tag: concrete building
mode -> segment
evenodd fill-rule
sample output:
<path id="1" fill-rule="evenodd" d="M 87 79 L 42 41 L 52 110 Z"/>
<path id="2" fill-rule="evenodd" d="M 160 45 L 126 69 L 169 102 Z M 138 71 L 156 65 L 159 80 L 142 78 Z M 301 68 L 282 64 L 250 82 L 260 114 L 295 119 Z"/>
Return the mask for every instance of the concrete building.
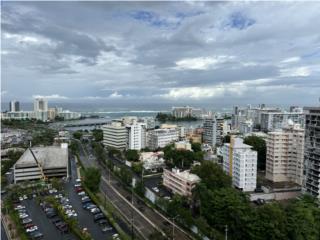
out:
<path id="1" fill-rule="evenodd" d="M 292 124 L 284 128 L 280 131 L 273 132 L 269 132 L 268 137 L 266 141 L 267 148 L 266 161 L 266 178 L 274 182 L 293 182 L 302 185 L 303 177 L 304 148 L 304 129 L 301 128 L 300 125 L 294 125 Z"/>
<path id="2" fill-rule="evenodd" d="M 251 120 L 246 120 L 242 122 L 239 123 L 239 129 L 240 133 L 245 134 L 251 133 L 253 130 L 254 124 L 252 120 L 250 119 Z"/>
<path id="3" fill-rule="evenodd" d="M 15 164 L 14 167 L 14 183 L 29 180 L 34 180 L 45 179 L 55 177 L 68 177 L 68 144 L 65 143 L 60 146 L 36 147 L 32 148 L 28 148 Z"/>
<path id="4" fill-rule="evenodd" d="M 163 176 L 163 185 L 172 191 L 173 193 L 178 194 L 182 196 L 191 197 L 192 195 L 192 190 L 195 186 L 196 184 L 200 182 L 200 178 L 196 175 L 191 173 L 190 172 L 189 170 L 181 171 L 179 169 L 173 168 L 172 171 L 167 169 L 164 169 Z"/>
<path id="5" fill-rule="evenodd" d="M 224 119 L 220 118 L 208 118 L 210 119 L 205 119 L 203 126 L 204 131 L 203 134 L 203 141 L 208 144 L 215 148 L 216 145 L 220 145 L 222 144 L 224 128 Z"/>
<path id="6" fill-rule="evenodd" d="M 141 122 L 142 122 L 146 124 L 146 126 L 147 130 L 154 129 L 155 127 L 155 118 L 153 117 L 143 117 L 141 120 L 140 118 Z"/>
<path id="7" fill-rule="evenodd" d="M 12 101 L 10 101 L 9 106 L 9 112 L 19 112 L 20 110 L 20 103 L 18 101 L 14 100 Z"/>
<path id="8" fill-rule="evenodd" d="M 175 149 L 185 150 L 192 151 L 192 149 L 191 145 L 189 141 L 178 141 L 180 142 L 175 142 Z"/>
<path id="9" fill-rule="evenodd" d="M 147 170 L 154 171 L 164 167 L 165 163 L 165 161 L 163 157 L 164 153 L 160 151 L 158 152 L 141 152 L 139 160 L 143 163 L 143 166 L 145 170 Z"/>
<path id="10" fill-rule="evenodd" d="M 178 132 L 176 128 L 167 128 L 165 129 L 156 129 L 149 132 L 148 137 L 149 139 L 148 144 L 151 149 L 163 148 L 167 145 L 176 141 L 179 139 Z"/>
<path id="11" fill-rule="evenodd" d="M 48 111 L 48 103 L 46 99 L 42 98 L 35 98 L 34 101 L 34 110 L 35 112 L 42 111 Z"/>
<path id="12" fill-rule="evenodd" d="M 77 119 L 81 118 L 81 113 L 76 112 L 72 112 L 68 110 L 64 110 L 60 112 L 59 111 L 58 116 L 63 118 L 64 120 L 68 120 Z"/>
<path id="13" fill-rule="evenodd" d="M 111 147 L 122 150 L 127 148 L 128 138 L 128 132 L 127 127 L 123 126 L 122 122 L 113 121 L 111 124 L 105 125 L 102 126 L 103 134 L 103 142 L 104 146 L 109 147 Z"/>
<path id="14" fill-rule="evenodd" d="M 48 119 L 51 120 L 55 120 L 55 119 L 57 115 L 57 109 L 55 108 L 48 108 Z"/>
<path id="15" fill-rule="evenodd" d="M 277 129 L 281 129 L 286 125 L 289 120 L 293 121 L 293 123 L 298 124 L 302 126 L 304 125 L 304 115 L 303 113 L 289 112 L 264 112 L 262 113 L 261 114 L 261 130 L 264 131 L 273 131 Z"/>
<path id="16" fill-rule="evenodd" d="M 305 107 L 304 110 L 306 119 L 305 126 L 305 137 L 304 160 L 304 166 L 305 170 L 304 181 L 304 191 L 313 195 L 320 198 L 320 107 Z"/>
<path id="17" fill-rule="evenodd" d="M 34 119 L 36 118 L 35 113 L 32 111 L 21 111 L 17 112 L 11 112 L 1 113 L 1 119 L 6 120 L 11 120 L 9 119 L 17 120 Z"/>
<path id="18" fill-rule="evenodd" d="M 231 176 L 233 184 L 236 188 L 240 189 L 245 192 L 254 191 L 256 187 L 257 171 L 257 152 L 252 150 L 252 146 L 243 143 L 243 139 L 239 138 L 233 138 L 232 136 L 230 143 L 225 143 L 221 149 L 221 153 L 223 158 L 223 170 Z"/>
<path id="19" fill-rule="evenodd" d="M 146 147 L 146 125 L 147 124 L 143 123 L 136 122 L 130 125 L 127 125 L 128 133 L 128 148 L 134 150 L 140 150 Z"/>
<path id="20" fill-rule="evenodd" d="M 182 107 L 173 107 L 172 110 L 172 115 L 177 118 L 181 118 L 190 117 L 192 114 L 192 107 L 186 106 Z"/>

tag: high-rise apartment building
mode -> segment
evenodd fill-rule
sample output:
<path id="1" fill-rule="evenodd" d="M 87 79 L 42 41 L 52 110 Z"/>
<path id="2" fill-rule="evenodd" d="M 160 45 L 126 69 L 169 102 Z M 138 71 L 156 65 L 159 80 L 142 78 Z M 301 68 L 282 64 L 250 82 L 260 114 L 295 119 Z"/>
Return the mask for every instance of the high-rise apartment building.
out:
<path id="1" fill-rule="evenodd" d="M 9 106 L 9 112 L 19 112 L 20 110 L 20 103 L 18 101 L 14 100 L 12 101 L 10 101 Z"/>
<path id="2" fill-rule="evenodd" d="M 103 144 L 107 147 L 111 147 L 122 150 L 127 148 L 128 138 L 128 131 L 126 127 L 120 122 L 113 121 L 111 124 L 105 125 L 102 126 L 103 134 Z"/>
<path id="3" fill-rule="evenodd" d="M 128 148 L 134 150 L 140 150 L 146 147 L 146 124 L 144 123 L 136 122 L 130 125 L 127 125 L 128 133 Z"/>
<path id="4" fill-rule="evenodd" d="M 277 129 L 282 129 L 287 123 L 290 120 L 297 124 L 301 124 L 302 127 L 304 124 L 304 114 L 299 112 L 264 112 L 262 113 L 261 114 L 261 130 L 264 131 L 273 131 Z"/>
<path id="5" fill-rule="evenodd" d="M 218 118 L 212 117 L 214 118 L 209 118 L 205 119 L 203 126 L 204 131 L 203 134 L 203 141 L 211 146 L 221 145 L 222 144 L 224 128 L 224 119 L 220 118 Z"/>
<path id="6" fill-rule="evenodd" d="M 304 107 L 305 117 L 305 137 L 304 160 L 304 166 L 305 170 L 304 175 L 304 190 L 309 193 L 319 198 L 320 198 L 320 107 Z"/>
<path id="7" fill-rule="evenodd" d="M 273 132 L 269 132 L 266 142 L 267 147 L 266 162 L 266 178 L 274 182 L 293 182 L 302 185 L 303 175 L 304 144 L 304 129 L 301 128 L 300 125 L 291 124 L 284 128 L 280 131 Z"/>
<path id="8" fill-rule="evenodd" d="M 230 143 L 225 143 L 221 149 L 221 153 L 223 157 L 223 167 L 224 171 L 232 177 L 232 182 L 235 187 L 245 192 L 254 191 L 256 187 L 257 171 L 257 152 L 251 149 L 253 147 L 243 143 L 243 139 L 239 138 L 231 138 Z"/>
<path id="9" fill-rule="evenodd" d="M 36 98 L 34 101 L 34 110 L 35 112 L 42 111 L 48 111 L 48 103 L 46 99 L 42 98 Z"/>

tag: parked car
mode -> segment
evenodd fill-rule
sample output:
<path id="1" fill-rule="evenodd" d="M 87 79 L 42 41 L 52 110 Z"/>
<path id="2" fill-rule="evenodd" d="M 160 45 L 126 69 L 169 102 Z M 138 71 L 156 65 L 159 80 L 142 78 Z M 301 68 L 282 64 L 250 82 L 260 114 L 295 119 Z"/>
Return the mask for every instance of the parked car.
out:
<path id="1" fill-rule="evenodd" d="M 27 224 L 32 222 L 32 219 L 30 218 L 26 218 L 22 220 L 22 224 Z"/>
<path id="2" fill-rule="evenodd" d="M 90 212 L 95 215 L 96 214 L 101 212 L 102 211 L 98 208 L 93 208 L 89 210 L 91 211 Z"/>
<path id="3" fill-rule="evenodd" d="M 82 191 L 77 194 L 80 196 L 84 196 L 86 193 L 83 191 Z"/>
<path id="4" fill-rule="evenodd" d="M 100 213 L 99 213 L 95 215 L 94 216 L 94 221 L 96 222 L 102 219 L 106 219 L 105 218 L 104 214 Z"/>
<path id="5" fill-rule="evenodd" d="M 20 215 L 19 213 L 19 218 L 22 219 L 24 219 L 29 217 L 29 215 L 25 213 L 21 213 Z"/>
<path id="6" fill-rule="evenodd" d="M 103 232 L 105 232 L 113 230 L 113 228 L 109 225 L 105 225 L 107 224 L 101 226 L 102 233 Z"/>
<path id="7" fill-rule="evenodd" d="M 36 226 L 32 226 L 34 227 L 27 228 L 26 231 L 27 233 L 36 231 L 37 229 L 38 231 L 38 227 Z"/>

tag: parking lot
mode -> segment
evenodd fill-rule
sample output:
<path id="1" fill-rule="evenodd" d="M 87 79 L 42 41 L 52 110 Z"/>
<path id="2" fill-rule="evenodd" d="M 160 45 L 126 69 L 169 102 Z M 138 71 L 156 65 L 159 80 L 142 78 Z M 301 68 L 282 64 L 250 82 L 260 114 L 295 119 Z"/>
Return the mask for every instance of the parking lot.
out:
<path id="1" fill-rule="evenodd" d="M 37 225 L 39 230 L 43 235 L 43 239 L 52 240 L 59 240 L 57 239 L 66 240 L 74 240 L 78 238 L 71 233 L 64 233 L 58 230 L 52 222 L 46 215 L 44 211 L 41 209 L 40 205 L 36 203 L 35 199 L 31 199 L 31 200 L 27 199 L 29 200 L 23 200 L 22 203 L 26 208 L 28 212 L 29 216 L 32 220 L 33 224 Z"/>
<path id="2" fill-rule="evenodd" d="M 81 202 L 81 198 L 77 193 L 74 186 L 76 183 L 76 179 L 78 178 L 76 168 L 76 164 L 74 160 L 72 158 L 71 163 L 71 168 L 70 166 L 71 174 L 71 181 L 67 182 L 65 185 L 65 190 L 67 195 L 70 200 L 70 202 L 75 210 L 78 216 L 77 217 L 81 229 L 86 228 L 90 234 L 93 239 L 113 239 L 112 236 L 117 233 L 116 232 L 112 227 L 112 229 L 108 228 L 108 230 L 107 231 L 105 227 L 100 226 L 99 224 L 94 222 L 94 217 L 90 210 L 85 210 Z M 108 227 L 111 225 L 107 224 Z M 104 231 L 102 230 L 104 227 Z"/>

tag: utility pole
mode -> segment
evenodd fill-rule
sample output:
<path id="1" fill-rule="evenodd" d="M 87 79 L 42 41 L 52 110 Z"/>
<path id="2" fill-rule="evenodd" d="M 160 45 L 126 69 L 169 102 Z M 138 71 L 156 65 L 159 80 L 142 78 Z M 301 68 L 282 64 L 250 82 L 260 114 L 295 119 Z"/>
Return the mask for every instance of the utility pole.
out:
<path id="1" fill-rule="evenodd" d="M 174 234 L 175 226 L 174 222 L 175 218 L 173 218 L 173 222 L 172 227 L 173 227 L 172 232 L 172 240 L 174 240 Z"/>
<path id="2" fill-rule="evenodd" d="M 228 225 L 225 225 L 225 240 L 228 240 Z"/>

